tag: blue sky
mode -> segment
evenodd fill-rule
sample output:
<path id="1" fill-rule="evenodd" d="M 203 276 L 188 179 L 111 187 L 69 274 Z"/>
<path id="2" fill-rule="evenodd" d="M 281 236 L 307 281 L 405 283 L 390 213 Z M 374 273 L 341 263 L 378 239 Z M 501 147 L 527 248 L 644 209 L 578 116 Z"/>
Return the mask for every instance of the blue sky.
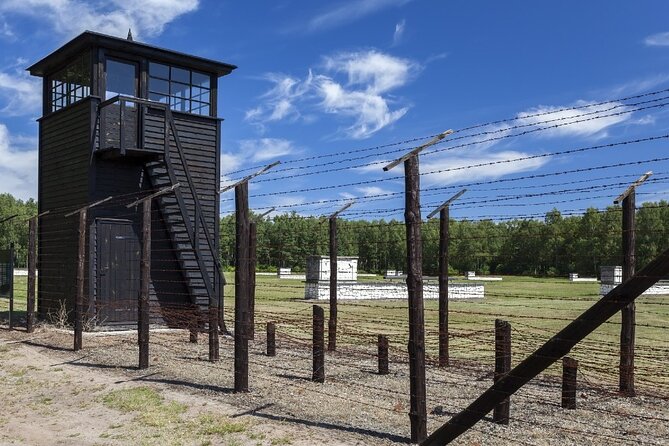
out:
<path id="1" fill-rule="evenodd" d="M 554 207 L 566 211 L 605 206 L 635 177 L 650 169 L 657 173 L 640 191 L 638 201 L 668 198 L 669 161 L 628 164 L 668 156 L 669 113 L 661 105 L 669 102 L 669 92 L 599 105 L 593 103 L 669 89 L 669 4 L 665 1 L 459 2 L 404 0 L 234 2 L 199 0 L 2 0 L 0 10 L 0 190 L 25 199 L 36 195 L 37 126 L 35 120 L 40 114 L 40 84 L 23 69 L 86 29 L 124 37 L 131 26 L 136 40 L 239 65 L 238 69 L 220 81 L 219 115 L 224 118 L 222 148 L 223 183 L 252 171 L 237 172 L 279 160 L 285 163 L 251 184 L 251 208 L 261 210 L 273 206 L 307 215 L 330 214 L 351 198 L 358 201 L 347 213 L 348 218 L 402 218 L 401 168 L 384 174 L 382 165 L 441 131 L 511 118 L 517 119 L 457 133 L 425 152 L 421 159 L 422 175 L 424 216 L 465 184 L 475 183 L 452 209 L 453 217 L 468 218 L 539 215 Z M 530 156 L 610 144 L 615 145 L 567 155 L 524 159 Z M 612 164 L 622 166 L 560 175 L 551 174 Z M 223 214 L 233 208 L 232 193 L 222 195 Z M 519 132 L 558 123 L 569 124 L 516 136 Z M 659 136 L 663 138 L 625 145 L 617 143 Z M 549 174 L 538 178 L 498 182 L 518 177 Z M 487 164 L 478 168 L 452 169 L 473 164 Z M 577 110 L 552 111 L 577 106 Z"/>

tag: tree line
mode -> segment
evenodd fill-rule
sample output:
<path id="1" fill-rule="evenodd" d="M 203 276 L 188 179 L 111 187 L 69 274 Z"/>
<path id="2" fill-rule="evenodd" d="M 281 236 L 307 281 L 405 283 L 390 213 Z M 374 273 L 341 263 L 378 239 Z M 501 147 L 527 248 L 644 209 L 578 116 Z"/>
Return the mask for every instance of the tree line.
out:
<path id="1" fill-rule="evenodd" d="M 449 269 L 453 274 L 474 271 L 480 274 L 506 274 L 548 276 L 565 276 L 573 271 L 583 276 L 596 276 L 601 265 L 622 265 L 621 230 L 621 207 L 611 206 L 604 210 L 588 209 L 581 215 L 564 216 L 557 210 L 549 211 L 543 219 L 479 220 L 450 220 Z M 257 225 L 257 252 L 258 270 L 273 271 L 280 267 L 289 267 L 296 271 L 303 271 L 306 265 L 306 258 L 311 255 L 328 255 L 329 237 L 327 220 L 293 214 L 276 215 L 273 219 L 252 217 Z M 381 273 L 388 269 L 405 270 L 406 249 L 405 228 L 401 220 L 363 220 L 351 221 L 340 219 L 338 223 L 338 255 L 359 257 L 359 269 L 366 272 Z M 669 202 L 645 202 L 636 212 L 637 270 L 669 247 Z M 9 248 L 10 243 L 14 243 L 17 256 L 17 266 L 26 266 L 28 235 L 26 219 L 37 214 L 37 202 L 31 199 L 23 201 L 5 193 L 0 195 L 0 221 L 13 215 L 18 216 L 0 225 L 0 250 Z M 424 269 L 425 274 L 436 275 L 438 269 L 439 219 L 425 221 L 422 226 Z M 234 265 L 235 226 L 234 214 L 220 218 L 220 254 L 223 265 L 229 269 Z"/>
<path id="2" fill-rule="evenodd" d="M 480 220 L 450 220 L 449 269 L 454 274 L 472 270 L 482 274 L 505 274 L 551 276 L 565 276 L 573 271 L 583 276 L 597 276 L 601 265 L 622 265 L 622 214 L 620 206 L 611 206 L 604 210 L 588 209 L 581 215 L 564 216 L 556 209 L 549 212 L 541 219 L 513 219 L 506 221 Z M 293 213 L 280 215 L 270 219 L 253 218 L 257 225 L 257 261 L 259 270 L 274 270 L 280 267 L 289 267 L 296 271 L 304 271 L 308 255 L 328 255 L 328 221 Z M 359 269 L 366 272 L 381 273 L 388 269 L 405 270 L 406 249 L 405 228 L 402 221 L 392 220 L 338 220 L 338 254 L 344 256 L 359 256 Z M 637 255 L 637 270 L 669 247 L 669 207 L 666 201 L 644 203 L 637 211 L 636 221 Z M 436 275 L 438 270 L 439 220 L 435 219 L 422 223 L 424 270 L 426 275 Z M 235 224 L 233 214 L 220 219 L 221 257 L 226 268 L 234 265 Z"/>

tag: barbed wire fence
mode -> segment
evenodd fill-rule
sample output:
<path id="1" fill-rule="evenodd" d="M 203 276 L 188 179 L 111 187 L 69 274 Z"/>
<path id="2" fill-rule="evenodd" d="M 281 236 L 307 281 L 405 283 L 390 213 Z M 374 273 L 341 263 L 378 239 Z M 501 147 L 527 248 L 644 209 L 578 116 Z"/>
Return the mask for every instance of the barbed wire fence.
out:
<path id="1" fill-rule="evenodd" d="M 414 186 L 404 190 L 322 199 L 317 193 L 402 181 L 402 174 L 351 182 L 339 174 L 383 166 L 434 134 L 386 145 L 311 156 L 285 162 L 252 181 L 272 185 L 272 192 L 237 191 L 237 211 L 221 225 L 237 223 L 232 251 L 221 245 L 223 265 L 233 266 L 222 300 L 204 306 L 193 300 L 192 284 L 179 261 L 160 206 L 149 198 L 162 190 L 114 196 L 102 202 L 47 210 L 25 222 L 31 243 L 27 280 L 11 287 L 27 287 L 10 302 L 0 297 L 0 303 L 14 325 L 26 325 L 27 342 L 65 344 L 70 332 L 34 329 L 34 317 L 60 328 L 75 328 L 74 348 L 87 350 L 90 363 L 133 369 L 141 381 L 157 380 L 204 391 L 238 392 L 237 401 L 257 416 L 325 426 L 389 442 L 421 441 L 522 360 L 600 299 L 599 284 L 549 276 L 541 279 L 504 277 L 501 281 L 481 281 L 486 291 L 484 300 L 448 299 L 446 332 L 442 297 L 403 299 L 347 299 L 329 294 L 346 284 L 330 280 L 327 300 L 305 299 L 305 284 L 298 278 L 254 274 L 257 265 L 283 267 L 283 253 L 299 251 L 306 268 L 305 255 L 357 255 L 364 269 L 375 273 L 403 268 L 415 281 L 404 294 L 435 287 L 449 278 L 449 266 L 434 268 L 450 244 L 449 258 L 467 257 L 474 270 L 484 264 L 513 262 L 516 252 L 548 242 L 545 226 L 528 224 L 546 217 L 545 209 L 558 208 L 562 217 L 596 215 L 603 223 L 554 238 L 564 247 L 591 236 L 617 241 L 616 249 L 604 254 L 556 251 L 550 261 L 564 260 L 568 265 L 625 265 L 630 255 L 622 251 L 623 237 L 637 233 L 637 251 L 650 250 L 642 244 L 668 236 L 667 222 L 639 230 L 623 226 L 623 214 L 668 210 L 667 202 L 593 209 L 587 206 L 604 197 L 611 201 L 635 179 L 651 168 L 654 174 L 635 195 L 657 197 L 643 188 L 661 189 L 669 180 L 669 157 L 656 157 L 538 173 L 419 187 L 419 180 L 431 175 L 473 170 L 543 158 L 574 157 L 581 154 L 666 143 L 668 133 L 492 161 L 414 172 Z M 570 439 L 595 438 L 611 444 L 664 444 L 667 432 L 656 427 L 669 421 L 669 374 L 665 366 L 669 353 L 665 338 L 669 322 L 666 297 L 647 295 L 637 299 L 633 355 L 634 391 L 642 399 L 618 404 L 624 397 L 619 388 L 622 320 L 607 319 L 597 331 L 574 346 L 564 367 L 554 364 L 520 391 L 494 417 L 494 421 L 523 426 L 523 438 L 495 423 L 473 424 L 470 433 L 513 443 L 541 444 L 541 432 Z M 668 89 L 560 110 L 571 114 L 552 119 L 547 112 L 460 128 L 423 150 L 421 157 L 528 135 L 640 111 L 657 111 L 669 103 Z M 119 233 L 82 233 L 75 220 L 84 208 L 97 218 L 130 221 Z M 445 222 L 452 227 L 445 239 L 442 231 L 444 219 L 425 221 L 421 218 L 464 187 L 468 192 L 449 204 Z M 271 206 L 249 209 L 254 201 L 293 194 L 313 194 L 313 198 L 291 203 L 271 203 L 274 213 L 260 217 Z M 125 249 L 105 258 L 92 254 L 103 237 L 120 237 Z M 528 225 L 519 233 L 466 231 L 474 223 Z M 314 225 L 291 228 L 300 233 L 263 232 L 284 218 L 313 220 Z M 335 183 L 305 187 L 291 186 L 298 178 L 337 173 Z M 331 226 L 317 222 L 353 200 L 356 204 L 335 217 L 338 246 L 330 241 Z M 401 218 L 407 208 L 391 201 L 405 199 L 408 192 L 414 193 L 412 232 Z M 254 166 L 226 174 L 236 187 L 247 184 L 252 173 L 264 166 Z M 513 245 L 517 251 L 473 252 L 458 249 L 480 242 L 488 246 Z M 363 246 L 388 253 L 376 265 L 365 264 Z M 397 278 L 360 277 L 359 283 L 373 289 L 377 280 L 402 288 Z M 593 414 L 584 419 L 560 410 L 565 400 Z M 336 335 L 336 348 L 325 349 L 322 316 L 329 319 L 328 338 Z M 139 328 L 136 333 L 113 335 L 103 330 L 128 326 L 128 320 Z M 406 255 L 412 251 L 424 257 L 413 261 L 414 270 L 407 269 Z M 219 329 L 220 321 L 229 321 L 234 338 Z M 645 411 L 628 410 L 628 404 L 657 406 Z M 199 343 L 193 332 L 207 334 L 209 343 Z M 321 315 L 312 309 L 321 303 L 331 304 Z M 450 283 L 470 283 L 459 274 Z M 668 246 L 651 249 L 654 258 Z M 30 267 L 31 252 L 41 255 Z M 427 263 L 432 277 L 419 271 Z M 105 294 L 104 287 L 122 292 Z M 222 194 L 222 204 L 234 200 Z M 34 225 L 40 221 L 39 241 Z M 415 376 L 423 363 L 423 377 Z"/>

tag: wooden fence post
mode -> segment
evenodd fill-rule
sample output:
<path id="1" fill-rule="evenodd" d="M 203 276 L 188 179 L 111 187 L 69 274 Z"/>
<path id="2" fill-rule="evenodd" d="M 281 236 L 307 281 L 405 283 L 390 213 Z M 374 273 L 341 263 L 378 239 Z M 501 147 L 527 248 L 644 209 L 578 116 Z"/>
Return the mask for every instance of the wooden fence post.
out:
<path id="1" fill-rule="evenodd" d="M 440 228 L 438 264 L 439 280 L 439 304 L 438 313 L 439 341 L 439 366 L 444 367 L 449 365 L 449 340 L 448 309 L 448 282 L 449 246 L 450 236 L 449 232 L 450 208 L 450 204 L 465 193 L 467 189 L 463 189 L 450 198 L 428 215 L 428 220 L 438 213 L 440 214 Z"/>
<path id="2" fill-rule="evenodd" d="M 272 357 L 276 355 L 276 348 L 275 333 L 276 331 L 275 322 L 267 322 L 266 329 L 267 336 L 267 340 L 266 355 Z"/>
<path id="3" fill-rule="evenodd" d="M 409 310 L 409 340 L 408 345 L 410 377 L 410 410 L 409 415 L 411 427 L 411 441 L 415 443 L 423 441 L 427 436 L 427 421 L 425 363 L 424 315 L 423 298 L 422 257 L 422 246 L 420 200 L 419 153 L 426 148 L 437 143 L 454 131 L 447 130 L 426 143 L 417 147 L 403 156 L 385 166 L 383 170 L 388 171 L 404 162 L 405 180 L 405 217 L 407 252 L 407 282 Z"/>
<path id="4" fill-rule="evenodd" d="M 255 317 L 254 313 L 255 309 L 256 268 L 257 257 L 256 259 L 257 234 L 256 223 L 252 221 L 249 224 L 249 294 L 247 315 L 248 319 L 247 324 L 247 335 L 249 340 L 253 340 L 255 336 Z"/>
<path id="5" fill-rule="evenodd" d="M 511 370 L 511 326 L 508 322 L 497 319 L 495 322 L 495 363 L 494 382 L 498 381 Z M 510 398 L 508 397 L 495 406 L 493 413 L 493 422 L 500 424 L 509 424 L 510 404 Z"/>
<path id="6" fill-rule="evenodd" d="M 14 243 L 10 243 L 8 264 L 9 262 L 9 275 L 8 279 L 9 285 L 9 326 L 10 330 L 14 328 L 15 323 L 14 312 L 14 260 L 15 250 Z"/>
<path id="7" fill-rule="evenodd" d="M 248 182 L 242 182 L 235 187 L 236 221 L 235 286 L 235 325 L 234 338 L 235 348 L 234 375 L 235 379 L 234 388 L 235 392 L 248 392 L 248 336 L 247 329 L 250 289 L 249 279 L 250 237 L 250 227 L 248 201 Z"/>
<path id="8" fill-rule="evenodd" d="M 36 248 L 36 231 L 37 217 L 29 219 L 28 262 L 27 303 L 26 328 L 27 332 L 31 334 L 34 330 L 35 318 L 36 277 L 36 259 L 37 255 Z"/>
<path id="9" fill-rule="evenodd" d="M 382 335 L 378 335 L 378 375 L 385 375 L 389 373 L 388 347 L 389 345 L 387 336 Z"/>
<path id="10" fill-rule="evenodd" d="M 329 217 L 329 246 L 330 268 L 329 291 L 329 310 L 328 333 L 328 351 L 332 352 L 336 351 L 337 319 L 337 285 L 338 281 L 337 242 L 337 216 Z"/>
<path id="11" fill-rule="evenodd" d="M 636 240 L 635 217 L 636 210 L 635 205 L 635 190 L 653 174 L 651 170 L 640 177 L 633 183 L 620 195 L 614 200 L 614 204 L 622 203 L 622 245 L 623 261 L 622 282 L 628 281 L 635 273 L 635 244 Z M 635 396 L 634 377 L 635 333 L 636 320 L 634 300 L 621 310 L 620 354 L 619 369 L 619 389 L 622 394 L 629 396 Z"/>
<path id="12" fill-rule="evenodd" d="M 145 369 L 149 367 L 149 298 L 151 274 L 151 217 L 151 199 L 142 201 L 142 230 L 140 274 L 140 295 L 138 305 L 138 324 L 139 358 L 139 369 Z"/>
<path id="13" fill-rule="evenodd" d="M 635 333 L 636 316 L 635 303 L 633 302 L 621 310 L 620 356 L 619 371 L 619 389 L 624 395 L 631 396 L 635 395 L 634 377 Z M 634 275 L 635 267 L 635 191 L 633 190 L 622 200 L 622 241 L 623 257 L 622 280 L 624 282 Z"/>
<path id="14" fill-rule="evenodd" d="M 449 231 L 449 206 L 445 206 L 440 212 L 440 227 L 439 250 L 439 299 L 438 318 L 439 340 L 439 367 L 450 366 L 449 350 L 448 297 L 448 281 Z"/>
<path id="15" fill-rule="evenodd" d="M 313 356 L 312 381 L 316 382 L 323 383 L 325 379 L 324 360 L 324 311 L 322 307 L 315 305 L 313 307 Z"/>
<path id="16" fill-rule="evenodd" d="M 77 285 L 75 301 L 75 314 L 74 337 L 74 351 L 78 351 L 82 349 L 83 326 L 84 288 L 85 266 L 86 231 L 87 219 L 87 209 L 84 209 L 79 212 L 79 237 L 78 242 L 77 273 L 76 277 Z"/>
<path id="17" fill-rule="evenodd" d="M 568 357 L 564 357 L 563 360 L 562 387 L 562 392 L 561 407 L 568 409 L 576 409 L 577 372 L 578 362 L 572 358 Z"/>

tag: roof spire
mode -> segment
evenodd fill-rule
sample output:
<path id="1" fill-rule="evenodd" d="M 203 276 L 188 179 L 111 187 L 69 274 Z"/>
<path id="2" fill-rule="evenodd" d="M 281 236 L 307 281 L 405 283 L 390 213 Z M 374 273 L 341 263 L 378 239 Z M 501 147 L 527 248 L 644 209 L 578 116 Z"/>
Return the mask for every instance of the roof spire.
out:
<path id="1" fill-rule="evenodd" d="M 133 41 L 133 38 L 131 28 L 129 28 L 127 38 L 127 40 L 132 41 Z"/>

